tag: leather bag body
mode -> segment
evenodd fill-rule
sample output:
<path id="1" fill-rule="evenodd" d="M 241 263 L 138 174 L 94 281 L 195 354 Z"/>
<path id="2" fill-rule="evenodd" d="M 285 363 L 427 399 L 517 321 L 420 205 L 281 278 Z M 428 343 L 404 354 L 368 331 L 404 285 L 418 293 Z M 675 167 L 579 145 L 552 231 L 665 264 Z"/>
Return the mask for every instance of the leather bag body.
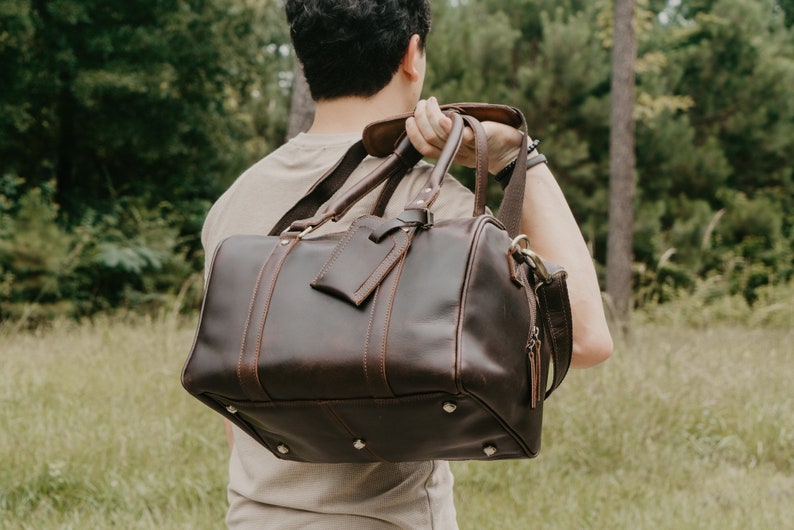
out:
<path id="1" fill-rule="evenodd" d="M 453 134 L 424 188 L 395 220 L 373 215 L 357 218 L 344 233 L 314 236 L 310 232 L 328 220 L 340 218 L 351 205 L 382 183 L 399 179 L 420 157 L 404 138 L 378 169 L 317 214 L 314 207 L 333 190 L 315 191 L 334 179 L 343 180 L 364 151 L 340 161 L 268 235 L 239 235 L 225 239 L 217 249 L 211 266 L 195 341 L 181 376 L 184 387 L 194 396 L 233 422 L 279 458 L 307 462 L 351 462 L 529 458 L 539 454 L 544 397 L 561 382 L 570 363 L 571 329 L 564 271 L 542 262 L 504 222 L 484 212 L 485 185 L 478 184 L 473 217 L 433 222 L 430 207 L 460 143 L 464 124 L 476 131 L 479 158 L 485 157 L 484 136 L 473 109 L 452 108 Z M 512 178 L 505 195 L 523 194 L 523 175 Z M 382 140 L 385 129 L 376 125 L 364 134 Z M 505 119 L 524 121 L 519 111 L 506 107 Z M 549 368 L 554 363 L 554 376 L 548 391 Z M 488 178 L 480 163 L 478 181 Z"/>

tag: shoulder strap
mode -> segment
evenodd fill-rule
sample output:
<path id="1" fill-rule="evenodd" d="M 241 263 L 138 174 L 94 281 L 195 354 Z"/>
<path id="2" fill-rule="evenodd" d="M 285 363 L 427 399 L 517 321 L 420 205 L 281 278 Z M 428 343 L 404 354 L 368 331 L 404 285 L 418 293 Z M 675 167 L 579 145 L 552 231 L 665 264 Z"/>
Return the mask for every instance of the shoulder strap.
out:
<path id="1" fill-rule="evenodd" d="M 310 217 L 339 190 L 347 179 L 368 154 L 362 141 L 358 141 L 351 146 L 339 161 L 324 174 L 300 200 L 287 211 L 271 230 L 269 235 L 277 235 L 284 231 L 290 225 L 293 220 Z"/>
<path id="2" fill-rule="evenodd" d="M 566 279 L 567 275 L 563 269 L 559 269 L 549 275 L 547 280 L 536 289 L 540 311 L 547 333 L 546 340 L 551 342 L 551 350 L 553 365 L 553 382 L 546 392 L 546 398 L 561 384 L 569 369 L 572 356 L 572 319 Z M 546 262 L 548 269 L 554 266 Z"/>

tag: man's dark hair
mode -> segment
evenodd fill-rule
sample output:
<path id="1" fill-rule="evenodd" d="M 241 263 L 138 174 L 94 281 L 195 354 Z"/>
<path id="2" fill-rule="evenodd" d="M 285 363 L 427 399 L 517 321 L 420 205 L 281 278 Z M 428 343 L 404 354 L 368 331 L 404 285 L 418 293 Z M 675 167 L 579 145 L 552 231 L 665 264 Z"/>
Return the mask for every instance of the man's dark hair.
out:
<path id="1" fill-rule="evenodd" d="M 388 84 L 399 67 L 412 35 L 419 34 L 422 49 L 430 26 L 430 0 L 286 0 L 285 5 L 291 36 L 298 58 L 302 63 L 312 96 L 316 100 L 353 96 L 369 97 L 375 94 Z"/>

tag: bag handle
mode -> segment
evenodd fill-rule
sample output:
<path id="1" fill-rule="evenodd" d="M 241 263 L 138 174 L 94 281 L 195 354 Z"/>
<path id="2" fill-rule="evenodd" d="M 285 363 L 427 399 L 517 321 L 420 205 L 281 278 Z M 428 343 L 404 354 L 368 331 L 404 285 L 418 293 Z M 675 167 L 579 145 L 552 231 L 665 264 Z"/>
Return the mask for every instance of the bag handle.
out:
<path id="1" fill-rule="evenodd" d="M 418 153 L 406 136 L 403 136 L 397 147 L 382 164 L 366 177 L 355 184 L 341 196 L 311 217 L 294 221 L 284 233 L 285 237 L 290 234 L 305 235 L 330 220 L 336 221 L 345 215 L 353 205 L 384 181 L 391 178 L 403 168 L 395 161 L 404 159 L 405 154 Z M 453 122 L 452 129 L 439 157 L 426 182 L 419 193 L 406 206 L 406 210 L 427 210 L 437 198 L 443 180 L 462 142 L 464 123 L 460 115 L 454 112 L 451 116 Z"/>
<path id="2" fill-rule="evenodd" d="M 466 114 L 461 114 L 467 126 L 471 128 L 475 137 L 475 155 L 477 160 L 476 173 L 475 205 L 472 216 L 478 216 L 485 213 L 488 171 L 487 139 L 484 129 L 479 121 Z M 377 217 L 383 217 L 386 208 L 393 194 L 405 175 L 403 174 L 389 180 L 381 192 L 370 214 Z"/>
<path id="3" fill-rule="evenodd" d="M 395 131 L 402 129 L 397 144 L 389 153 L 384 162 L 340 197 L 321 211 L 310 211 L 326 201 L 341 185 L 354 168 L 341 162 L 322 178 L 300 203 L 287 212 L 271 231 L 271 235 L 294 233 L 305 234 L 331 219 L 338 220 L 359 200 L 385 181 L 389 181 L 374 209 L 381 210 L 396 187 L 392 180 L 402 176 L 423 157 L 411 144 L 404 133 L 405 120 L 412 114 L 406 114 L 371 124 L 365 129 L 362 141 L 367 153 L 383 157 L 386 143 L 392 141 Z M 474 215 L 481 215 L 485 208 L 487 188 L 487 152 L 485 134 L 479 119 L 501 122 L 527 130 L 526 120 L 518 109 L 502 105 L 461 103 L 442 106 L 455 123 L 464 121 L 474 131 L 477 162 L 477 172 Z M 524 134 L 518 158 L 500 207 L 498 217 L 513 238 L 517 235 L 521 216 L 525 179 L 521 173 L 526 164 L 527 138 Z M 463 124 L 457 123 L 446 144 L 422 191 L 405 207 L 409 210 L 427 209 L 437 198 L 443 180 L 462 141 Z M 326 178 L 334 178 L 334 186 L 320 186 Z M 326 194 L 314 193 L 315 189 L 326 190 Z M 349 150 L 343 159 L 351 155 Z"/>
<path id="4" fill-rule="evenodd" d="M 285 231 L 294 221 L 314 215 L 341 187 L 367 154 L 381 158 L 388 157 L 398 150 L 400 158 L 391 162 L 401 161 L 404 165 L 404 171 L 395 171 L 393 177 L 389 178 L 370 213 L 377 217 L 382 217 L 386 207 L 394 192 L 409 169 L 415 165 L 422 157 L 414 148 L 398 149 L 400 142 L 405 134 L 405 120 L 414 114 L 407 113 L 371 123 L 364 130 L 362 140 L 353 144 L 341 159 L 320 178 L 312 187 L 270 230 L 269 235 L 277 235 Z M 475 139 L 482 128 L 477 121 L 495 121 L 515 127 L 521 126 L 521 113 L 513 107 L 503 105 L 480 103 L 454 103 L 441 106 L 443 111 L 460 113 L 475 133 Z M 478 141 L 477 148 L 484 156 L 478 156 L 479 165 L 484 164 L 477 176 L 477 187 L 481 189 L 481 193 L 475 193 L 475 205 L 473 216 L 482 215 L 485 209 L 487 182 L 487 158 L 486 141 Z"/>
<path id="5" fill-rule="evenodd" d="M 503 199 L 499 207 L 498 218 L 506 228 L 509 235 L 514 238 L 518 235 L 525 188 L 525 172 L 527 156 L 528 139 L 525 133 L 513 172 L 505 189 Z M 459 113 L 465 118 L 469 116 L 477 121 L 493 121 L 509 125 L 527 133 L 528 127 L 525 117 L 518 108 L 505 105 L 466 102 L 441 105 L 442 111 Z M 368 152 L 374 156 L 385 156 L 393 150 L 395 144 L 405 131 L 405 121 L 414 114 L 407 113 L 369 124 L 364 132 L 362 140 Z M 484 202 L 487 185 L 487 177 L 480 181 L 479 174 L 476 186 L 482 187 L 483 195 L 477 195 L 475 187 L 475 200 L 481 198 Z M 484 159 L 487 168 L 487 158 Z M 481 208 L 476 204 L 475 209 Z"/>
<path id="6" fill-rule="evenodd" d="M 405 113 L 371 123 L 364 130 L 362 140 L 369 154 L 376 157 L 384 157 L 389 155 L 394 149 L 405 131 L 405 121 L 414 113 Z M 494 121 L 518 128 L 522 125 L 521 112 L 514 107 L 505 105 L 485 103 L 463 102 L 459 103 L 445 104 L 440 107 L 442 111 L 450 111 L 474 117 L 479 121 Z"/>

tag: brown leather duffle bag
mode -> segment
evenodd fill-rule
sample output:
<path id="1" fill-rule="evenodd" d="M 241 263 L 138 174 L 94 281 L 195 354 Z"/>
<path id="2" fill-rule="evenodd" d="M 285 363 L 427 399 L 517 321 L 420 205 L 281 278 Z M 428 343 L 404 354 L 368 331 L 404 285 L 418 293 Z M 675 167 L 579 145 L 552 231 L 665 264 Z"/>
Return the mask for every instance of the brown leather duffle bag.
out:
<path id="1" fill-rule="evenodd" d="M 396 183 L 421 157 L 404 137 L 394 144 L 405 117 L 371 125 L 359 141 L 267 235 L 240 235 L 227 238 L 218 246 L 211 266 L 195 342 L 183 370 L 182 383 L 191 394 L 230 420 L 281 459 L 308 462 L 349 462 L 531 458 L 539 453 L 544 398 L 563 381 L 571 358 L 571 320 L 564 271 L 544 262 L 528 246 L 527 238 L 517 234 L 525 183 L 526 137 L 497 218 L 486 212 L 487 158 L 482 120 L 489 119 L 526 127 L 522 114 L 512 107 L 460 104 L 446 107 L 454 123 L 449 140 L 420 194 L 394 220 L 379 217 Z M 475 133 L 478 161 L 474 216 L 434 223 L 430 209 L 468 125 Z M 375 214 L 359 217 L 344 233 L 316 236 L 311 232 L 326 221 L 340 219 L 351 205 L 385 182 Z M 318 210 L 367 153 L 381 156 L 392 150 L 379 167 L 343 194 Z M 551 363 L 555 373 L 547 386 Z"/>

